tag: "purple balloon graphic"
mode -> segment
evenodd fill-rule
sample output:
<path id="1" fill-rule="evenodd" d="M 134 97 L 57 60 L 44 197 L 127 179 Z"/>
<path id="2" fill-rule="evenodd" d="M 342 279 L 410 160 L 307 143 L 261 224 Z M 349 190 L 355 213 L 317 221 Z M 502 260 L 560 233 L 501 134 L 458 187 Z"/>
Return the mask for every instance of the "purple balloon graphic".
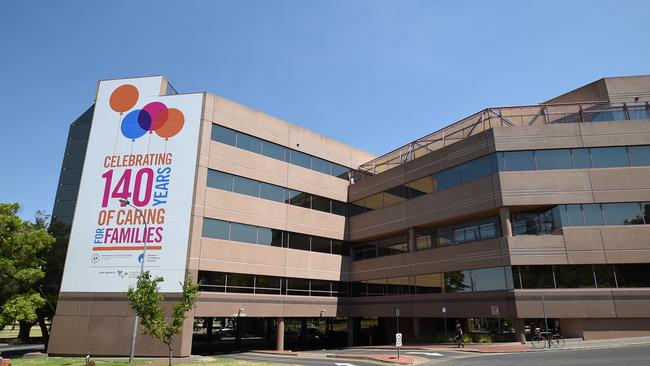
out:
<path id="1" fill-rule="evenodd" d="M 150 132 L 154 131 L 163 126 L 166 121 L 168 117 L 168 110 L 167 106 L 163 103 L 159 102 L 152 102 L 142 107 L 142 112 L 139 118 L 140 127 Z"/>
<path id="2" fill-rule="evenodd" d="M 122 121 L 121 127 L 121 131 L 123 135 L 133 141 L 138 138 L 144 135 L 148 131 L 142 128 L 140 123 L 141 115 L 146 113 L 142 113 L 142 110 L 137 110 L 137 109 L 130 112 L 126 115 Z"/>

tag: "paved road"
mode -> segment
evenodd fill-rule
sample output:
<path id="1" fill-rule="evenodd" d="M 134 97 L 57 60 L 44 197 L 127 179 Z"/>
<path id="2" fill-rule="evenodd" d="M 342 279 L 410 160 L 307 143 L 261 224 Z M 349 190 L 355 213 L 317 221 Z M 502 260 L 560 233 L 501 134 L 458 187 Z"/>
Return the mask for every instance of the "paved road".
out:
<path id="1" fill-rule="evenodd" d="M 325 359 L 311 359 L 299 358 L 295 356 L 281 357 L 273 356 L 269 356 L 261 354 L 241 353 L 243 354 L 232 354 L 222 356 L 224 357 L 243 360 L 263 362 L 281 363 L 294 365 L 315 366 L 377 366 L 377 364 L 356 360 Z"/>
<path id="2" fill-rule="evenodd" d="M 511 354 L 482 354 L 470 357 L 452 358 L 435 362 L 429 362 L 430 365 L 451 366 L 473 366 L 477 365 L 486 366 L 534 366 L 538 365 L 543 366 L 605 366 L 618 365 L 635 366 L 650 365 L 650 345 L 642 345 L 616 348 L 594 349 L 568 350 L 546 351 Z"/>

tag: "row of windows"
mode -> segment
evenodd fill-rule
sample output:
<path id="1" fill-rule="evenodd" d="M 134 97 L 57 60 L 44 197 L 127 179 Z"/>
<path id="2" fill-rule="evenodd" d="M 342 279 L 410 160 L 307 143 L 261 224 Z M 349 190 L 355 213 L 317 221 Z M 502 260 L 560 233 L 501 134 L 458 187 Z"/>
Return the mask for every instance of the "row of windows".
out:
<path id="1" fill-rule="evenodd" d="M 485 219 L 445 226 L 440 228 L 423 230 L 416 232 L 415 244 L 417 250 L 421 250 L 438 247 L 458 244 L 466 242 L 490 239 L 500 237 L 501 234 L 499 221 L 498 217 L 491 217 Z M 408 252 L 408 236 L 405 234 L 374 241 L 357 244 L 351 247 L 351 256 L 353 261 L 400 254 Z"/>
<path id="2" fill-rule="evenodd" d="M 235 241 L 256 244 L 310 251 L 332 254 L 345 255 L 349 255 L 349 247 L 348 243 L 339 240 L 297 233 L 257 226 L 207 218 L 203 218 L 203 222 L 202 237 Z"/>
<path id="3" fill-rule="evenodd" d="M 347 204 L 343 202 L 307 193 L 294 190 L 263 182 L 243 177 L 209 169 L 207 179 L 207 186 L 213 188 L 244 194 L 251 196 L 311 209 L 343 216 L 347 216 Z"/>
<path id="4" fill-rule="evenodd" d="M 590 288 L 637 288 L 650 287 L 650 264 L 556 265 L 497 267 L 369 280 L 353 282 L 342 282 L 311 279 L 291 278 L 246 274 L 199 271 L 198 280 L 201 291 L 236 293 L 340 297 L 396 296 L 441 293 L 459 293 L 521 289 Z"/>
<path id="5" fill-rule="evenodd" d="M 608 264 L 596 265 L 562 265 L 522 266 L 513 266 L 514 284 L 517 289 L 569 288 L 627 288 L 650 287 L 650 264 L 620 264 L 612 265 Z"/>
<path id="6" fill-rule="evenodd" d="M 650 166 L 650 145 L 643 146 L 583 148 L 501 152 L 488 155 L 448 169 L 441 171 L 353 202 L 350 205 L 350 217 L 369 211 L 397 204 L 406 200 L 418 197 L 422 195 L 446 189 L 484 177 L 500 171 L 522 171 L 564 169 L 607 168 L 611 167 Z"/>
<path id="7" fill-rule="evenodd" d="M 211 139 L 226 144 L 266 156 L 275 159 L 283 161 L 309 169 L 333 176 L 348 180 L 349 176 L 349 172 L 354 170 L 289 148 L 237 131 L 214 124 L 212 124 Z"/>
<path id="8" fill-rule="evenodd" d="M 588 226 L 621 225 L 650 224 L 650 203 L 645 202 L 643 203 L 633 202 L 631 203 L 624 203 L 580 204 L 560 205 L 554 208 L 552 212 L 561 226 Z"/>
<path id="9" fill-rule="evenodd" d="M 565 169 L 606 168 L 613 167 L 650 166 L 650 145 L 638 146 L 602 147 L 525 151 L 497 152 L 499 171 L 519 171 Z"/>
<path id="10" fill-rule="evenodd" d="M 295 278 L 285 278 L 281 277 L 234 273 L 229 273 L 205 271 L 199 271 L 198 277 L 199 287 L 200 291 L 215 292 L 261 294 L 284 295 L 316 296 L 335 297 L 347 297 L 347 282 L 341 282 Z"/>

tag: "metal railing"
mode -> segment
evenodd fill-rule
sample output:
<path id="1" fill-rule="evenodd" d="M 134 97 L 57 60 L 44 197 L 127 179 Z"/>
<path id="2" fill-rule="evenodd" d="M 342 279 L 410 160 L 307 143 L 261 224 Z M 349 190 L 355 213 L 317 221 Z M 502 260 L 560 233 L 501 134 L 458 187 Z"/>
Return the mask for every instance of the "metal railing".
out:
<path id="1" fill-rule="evenodd" d="M 361 165 L 359 170 L 370 175 L 378 174 L 403 164 L 409 161 L 489 129 L 499 127 L 529 126 L 533 125 L 630 120 L 650 120 L 650 104 L 646 102 L 642 104 L 626 104 L 614 105 L 607 102 L 591 102 L 589 103 L 554 104 L 544 104 L 529 106 L 520 106 L 487 108 L 439 130 L 414 141 Z"/>

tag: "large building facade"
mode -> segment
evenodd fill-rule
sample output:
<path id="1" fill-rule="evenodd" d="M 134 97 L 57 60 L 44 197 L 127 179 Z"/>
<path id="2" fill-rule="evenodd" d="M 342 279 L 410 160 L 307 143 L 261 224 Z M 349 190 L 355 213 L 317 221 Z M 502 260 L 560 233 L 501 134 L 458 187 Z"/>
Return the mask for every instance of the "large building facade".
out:
<path id="1" fill-rule="evenodd" d="M 179 202 L 170 202 L 171 227 L 165 226 L 142 196 L 134 195 L 147 219 L 128 222 L 134 230 L 145 223 L 157 230 L 142 240 L 160 251 L 142 257 L 145 264 L 174 279 L 187 271 L 200 285 L 200 295 L 177 340 L 176 355 L 231 346 L 292 347 L 325 340 L 333 345 L 390 343 L 398 327 L 409 342 L 435 340 L 457 318 L 467 330 L 521 338 L 527 327 L 550 325 L 569 337 L 597 338 L 650 335 L 650 80 L 650 76 L 605 78 L 538 105 L 489 108 L 379 157 L 208 93 L 200 93 L 196 118 L 186 111 L 184 130 L 160 142 L 162 150 L 184 155 L 186 187 L 175 187 Z M 137 257 L 144 248 L 136 233 L 117 242 L 84 245 L 84 229 L 105 237 L 101 219 L 88 230 L 79 211 L 87 209 L 91 190 L 83 188 L 99 176 L 89 171 L 98 121 L 109 102 L 116 113 L 124 109 L 106 94 L 138 78 L 100 85 L 89 134 L 74 138 L 88 145 L 85 156 L 70 162 L 66 153 L 53 216 L 73 225 L 65 272 L 48 351 L 54 354 L 128 355 L 133 316 L 123 292 L 140 270 L 140 260 L 115 264 L 118 258 L 104 253 L 130 249 L 120 258 Z M 125 140 L 96 154 L 100 157 L 135 155 L 138 134 L 119 113 Z M 163 346 L 145 335 L 137 338 L 137 355 L 165 354 Z M 121 190 L 104 195 L 99 217 L 113 211 L 133 212 L 117 204 Z M 176 96 L 161 76 L 152 81 L 161 88 L 151 95 L 172 106 Z M 197 137 L 193 145 L 171 145 L 185 133 Z M 64 184 L 65 167 L 75 165 L 80 172 Z M 165 235 L 186 240 L 171 252 Z M 156 121 L 153 102 L 141 108 L 151 113 L 150 133 Z M 164 288 L 171 304 L 178 291 L 171 284 Z M 156 133 L 162 137 L 170 135 L 162 123 Z M 166 254 L 174 256 L 173 263 L 160 262 Z M 126 280 L 112 285 L 116 277 Z"/>

